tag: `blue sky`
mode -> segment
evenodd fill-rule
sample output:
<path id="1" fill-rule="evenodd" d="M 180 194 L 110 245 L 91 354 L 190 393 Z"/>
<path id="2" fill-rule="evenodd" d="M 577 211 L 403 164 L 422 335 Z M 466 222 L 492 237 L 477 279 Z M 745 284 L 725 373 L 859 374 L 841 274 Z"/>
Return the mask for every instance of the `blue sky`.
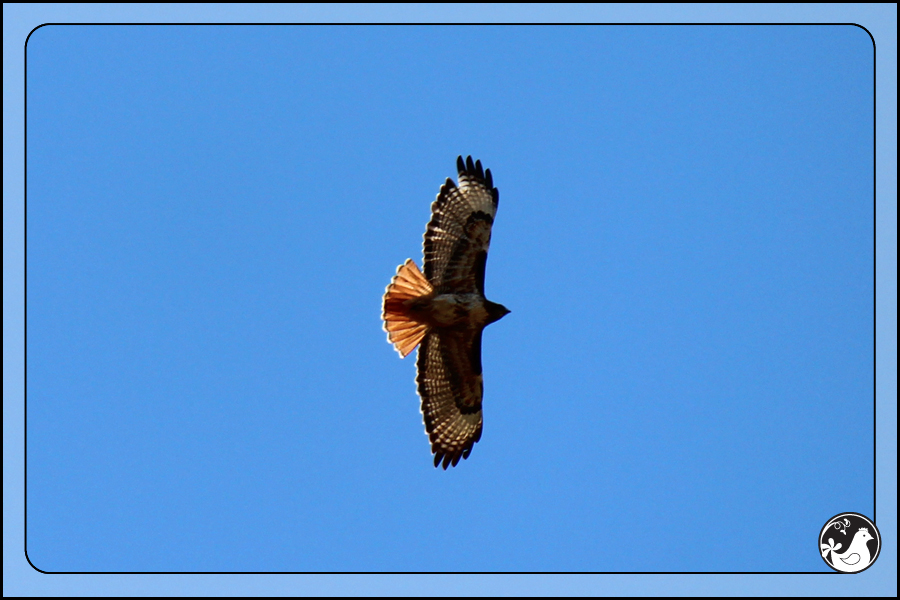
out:
<path id="1" fill-rule="evenodd" d="M 828 571 L 814 549 L 819 529 L 833 514 L 848 510 L 873 515 L 874 312 L 873 49 L 868 33 L 858 27 L 46 27 L 37 30 L 28 42 L 28 448 L 28 557 L 44 571 Z M 408 257 L 421 261 L 421 238 L 434 195 L 461 152 L 490 166 L 502 196 L 487 271 L 487 295 L 514 311 L 484 334 L 485 432 L 469 459 L 447 472 L 433 470 L 415 395 L 413 359 L 399 360 L 379 327 L 380 296 L 397 265 Z M 870 573 L 894 563 L 895 535 Z M 890 504 L 878 501 L 878 523 L 890 524 Z"/>

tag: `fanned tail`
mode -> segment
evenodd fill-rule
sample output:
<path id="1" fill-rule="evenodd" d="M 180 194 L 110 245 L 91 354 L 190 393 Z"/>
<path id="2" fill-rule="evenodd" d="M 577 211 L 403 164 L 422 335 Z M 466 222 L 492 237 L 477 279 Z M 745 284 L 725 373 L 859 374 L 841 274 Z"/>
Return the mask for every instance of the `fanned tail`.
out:
<path id="1" fill-rule="evenodd" d="M 408 259 L 405 263 L 397 268 L 397 272 L 386 289 L 383 299 L 383 307 L 382 318 L 384 322 L 384 328 L 388 335 L 388 339 L 402 357 L 406 357 L 421 341 L 428 331 L 428 325 L 416 321 L 410 314 L 408 310 L 408 301 L 433 293 L 433 287 L 420 271 L 412 259 Z"/>

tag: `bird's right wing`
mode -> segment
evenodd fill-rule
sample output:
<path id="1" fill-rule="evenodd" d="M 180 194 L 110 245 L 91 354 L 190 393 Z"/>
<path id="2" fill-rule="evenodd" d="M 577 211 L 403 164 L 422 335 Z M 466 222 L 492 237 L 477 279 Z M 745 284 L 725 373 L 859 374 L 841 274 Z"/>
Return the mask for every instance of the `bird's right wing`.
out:
<path id="1" fill-rule="evenodd" d="M 449 178 L 443 184 L 435 201 L 432 205 L 432 216 L 427 226 L 423 243 L 424 262 L 423 267 L 424 275 L 439 293 L 469 293 L 477 291 L 483 295 L 485 263 L 490 242 L 492 224 L 498 207 L 499 193 L 493 185 L 490 169 L 484 171 L 479 160 L 474 162 L 470 155 L 464 162 L 461 156 L 457 160 L 459 187 Z"/>

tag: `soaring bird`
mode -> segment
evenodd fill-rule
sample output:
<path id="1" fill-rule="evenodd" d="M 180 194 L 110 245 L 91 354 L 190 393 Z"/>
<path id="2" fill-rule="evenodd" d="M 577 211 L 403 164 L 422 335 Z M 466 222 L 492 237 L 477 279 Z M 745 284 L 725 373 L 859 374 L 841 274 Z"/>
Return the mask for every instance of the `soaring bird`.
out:
<path id="1" fill-rule="evenodd" d="M 482 168 L 481 162 L 459 156 L 457 160 L 458 185 L 448 177 L 431 206 L 432 215 L 423 237 L 423 274 L 411 258 L 399 266 L 383 297 L 382 316 L 389 341 L 404 358 L 418 346 L 416 388 L 421 399 L 421 410 L 434 457 L 434 466 L 456 466 L 461 458 L 466 459 L 482 435 L 483 378 L 481 356 L 483 329 L 510 312 L 506 307 L 486 299 L 484 293 L 485 269 L 492 228 L 499 201 L 499 192 L 494 186 L 491 172 Z"/>

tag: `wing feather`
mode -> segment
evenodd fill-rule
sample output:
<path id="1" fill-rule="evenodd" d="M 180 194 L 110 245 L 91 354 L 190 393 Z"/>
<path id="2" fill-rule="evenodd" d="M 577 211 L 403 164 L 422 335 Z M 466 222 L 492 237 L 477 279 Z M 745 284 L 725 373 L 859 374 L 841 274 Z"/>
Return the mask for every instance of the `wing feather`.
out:
<path id="1" fill-rule="evenodd" d="M 460 293 L 483 292 L 484 263 L 490 243 L 491 231 L 499 200 L 499 191 L 494 187 L 490 170 L 483 170 L 480 160 L 473 162 L 470 155 L 464 162 L 461 156 L 457 160 L 459 186 L 448 178 L 441 188 L 436 200 L 432 205 L 432 215 L 423 237 L 424 275 L 439 293 Z"/>
<path id="2" fill-rule="evenodd" d="M 480 360 L 481 331 L 433 330 L 422 339 L 417 359 L 417 386 L 421 401 L 421 410 L 434 455 L 435 466 L 442 464 L 444 469 L 469 456 L 473 446 L 481 437 L 483 421 L 482 407 L 483 389 Z M 476 354 L 479 359 L 477 369 L 472 360 Z"/>

